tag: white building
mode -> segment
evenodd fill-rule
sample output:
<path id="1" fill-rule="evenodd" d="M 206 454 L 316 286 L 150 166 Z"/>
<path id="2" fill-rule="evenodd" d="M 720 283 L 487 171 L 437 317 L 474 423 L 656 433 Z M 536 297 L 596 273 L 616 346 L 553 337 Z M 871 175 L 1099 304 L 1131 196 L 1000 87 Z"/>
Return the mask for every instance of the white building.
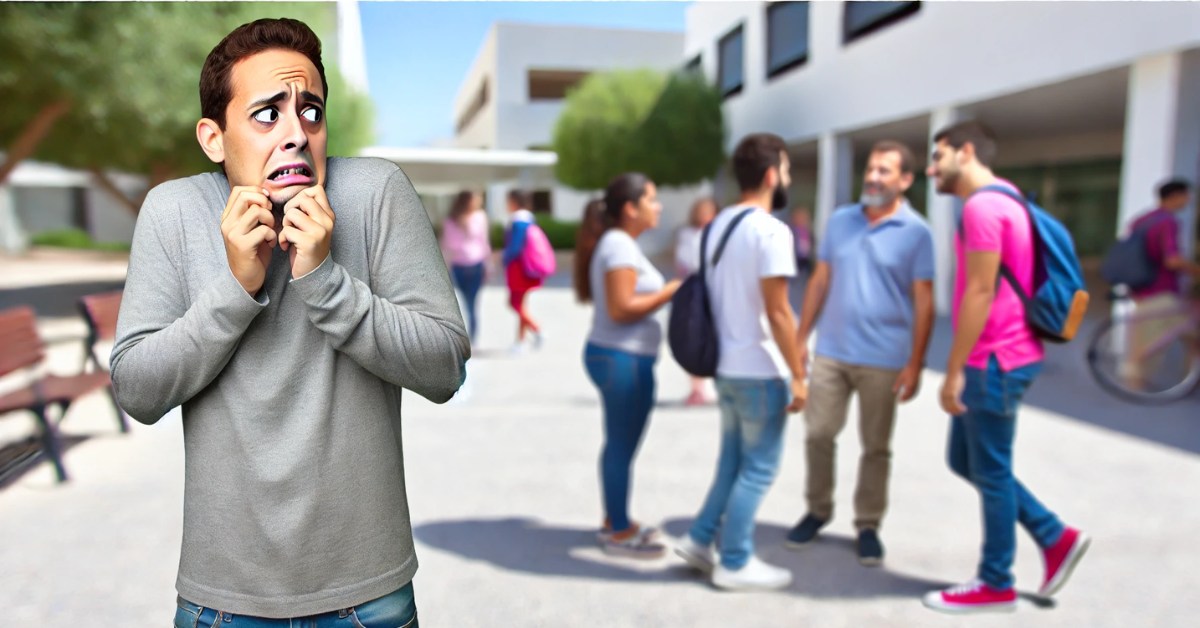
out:
<path id="1" fill-rule="evenodd" d="M 505 23 L 493 24 L 459 90 L 454 106 L 456 133 L 454 143 L 459 148 L 519 151 L 549 149 L 555 124 L 563 108 L 566 92 L 593 72 L 617 69 L 647 68 L 665 71 L 678 70 L 683 53 L 684 34 L 677 32 Z M 588 199 L 596 195 L 558 185 L 550 178 L 551 168 L 540 170 L 528 169 L 525 176 L 511 181 L 494 181 L 488 188 L 488 210 L 495 219 L 504 215 L 504 194 L 516 185 L 534 190 L 534 209 L 548 211 L 561 220 L 578 220 Z M 670 245 L 674 228 L 682 223 L 692 201 L 703 191 L 704 187 L 659 192 L 665 209 L 663 225 L 642 237 L 644 246 L 652 252 L 659 252 Z"/>
<path id="2" fill-rule="evenodd" d="M 815 206 L 819 229 L 834 207 L 854 198 L 867 150 L 873 142 L 886 138 L 907 142 L 923 162 L 932 133 L 953 122 L 974 117 L 992 126 L 999 137 L 998 171 L 1033 193 L 1072 228 L 1085 254 L 1096 254 L 1131 217 L 1154 205 L 1156 184 L 1174 175 L 1200 180 L 1200 2 L 829 2 L 697 2 L 688 7 L 684 64 L 699 68 L 727 94 L 724 107 L 731 149 L 740 137 L 759 130 L 777 133 L 789 143 L 795 169 L 793 197 Z M 909 195 L 934 226 L 938 251 L 938 303 L 948 305 L 955 201 L 936 194 L 922 176 Z M 1187 250 L 1192 251 L 1196 221 L 1194 205 L 1186 218 Z M 719 198 L 733 193 L 727 173 L 715 181 Z"/>

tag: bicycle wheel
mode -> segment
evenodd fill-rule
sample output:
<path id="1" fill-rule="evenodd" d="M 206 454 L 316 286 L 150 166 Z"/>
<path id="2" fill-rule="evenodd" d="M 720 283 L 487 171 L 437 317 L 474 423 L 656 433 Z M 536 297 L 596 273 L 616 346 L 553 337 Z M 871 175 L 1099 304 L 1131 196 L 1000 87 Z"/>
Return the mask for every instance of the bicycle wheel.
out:
<path id="1" fill-rule="evenodd" d="M 1200 383 L 1200 354 L 1194 337 L 1176 331 L 1154 343 L 1140 356 L 1131 355 L 1135 323 L 1128 318 L 1108 319 L 1096 329 L 1088 345 L 1087 362 L 1093 378 L 1106 390 L 1120 397 L 1142 403 L 1167 403 L 1184 398 Z M 1145 325 L 1145 319 L 1136 323 Z"/>

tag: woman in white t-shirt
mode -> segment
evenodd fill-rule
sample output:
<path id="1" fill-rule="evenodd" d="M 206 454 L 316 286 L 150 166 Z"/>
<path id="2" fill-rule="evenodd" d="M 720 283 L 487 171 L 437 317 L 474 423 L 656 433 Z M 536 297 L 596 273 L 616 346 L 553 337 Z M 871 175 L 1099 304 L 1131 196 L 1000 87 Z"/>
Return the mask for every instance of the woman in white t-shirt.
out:
<path id="1" fill-rule="evenodd" d="M 677 278 L 683 279 L 699 271 L 701 240 L 704 228 L 714 219 L 719 209 L 714 199 L 710 197 L 702 197 L 692 204 L 688 224 L 681 228 L 677 235 L 675 258 Z M 707 390 L 707 378 L 691 377 L 691 389 L 684 403 L 689 406 L 705 405 L 713 402 L 714 398 Z"/>
<path id="2" fill-rule="evenodd" d="M 598 537 L 605 553 L 640 558 L 658 558 L 667 550 L 656 529 L 633 522 L 628 515 L 631 466 L 655 399 L 655 380 L 653 370 L 662 340 L 662 327 L 653 314 L 669 301 L 681 283 L 678 279 L 666 282 L 637 245 L 636 236 L 657 225 L 662 211 L 654 183 L 641 173 L 626 173 L 615 178 L 606 189 L 602 210 L 595 202 L 589 205 L 592 221 L 585 216 L 576 250 L 576 292 L 580 302 L 594 302 L 593 322 L 583 357 L 589 376 L 601 394 L 604 414 L 605 441 L 600 460 L 602 488 L 606 518 Z"/>

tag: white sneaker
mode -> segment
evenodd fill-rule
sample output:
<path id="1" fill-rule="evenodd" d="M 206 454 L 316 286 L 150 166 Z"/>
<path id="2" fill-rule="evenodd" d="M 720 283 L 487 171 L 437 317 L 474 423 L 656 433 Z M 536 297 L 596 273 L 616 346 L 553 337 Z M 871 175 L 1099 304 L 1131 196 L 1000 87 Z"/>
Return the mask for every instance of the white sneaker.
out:
<path id="1" fill-rule="evenodd" d="M 736 591 L 765 590 L 774 590 L 786 588 L 792 583 L 792 573 L 786 569 L 770 565 L 762 561 L 755 556 L 751 556 L 746 565 L 737 570 L 731 570 L 719 564 L 715 566 L 712 576 L 713 585 L 722 589 Z"/>
<path id="2" fill-rule="evenodd" d="M 546 340 L 544 332 L 534 332 L 533 335 L 533 347 L 536 351 L 542 349 L 545 341 Z"/>
<path id="3" fill-rule="evenodd" d="M 509 353 L 512 356 L 520 356 L 525 354 L 529 351 L 527 345 L 521 342 L 517 342 L 510 348 Z"/>
<path id="4" fill-rule="evenodd" d="M 685 534 L 682 538 L 676 540 L 674 544 L 674 552 L 692 567 L 707 574 L 711 574 L 714 568 L 715 562 L 714 552 L 712 546 L 703 546 L 693 540 L 689 534 Z"/>

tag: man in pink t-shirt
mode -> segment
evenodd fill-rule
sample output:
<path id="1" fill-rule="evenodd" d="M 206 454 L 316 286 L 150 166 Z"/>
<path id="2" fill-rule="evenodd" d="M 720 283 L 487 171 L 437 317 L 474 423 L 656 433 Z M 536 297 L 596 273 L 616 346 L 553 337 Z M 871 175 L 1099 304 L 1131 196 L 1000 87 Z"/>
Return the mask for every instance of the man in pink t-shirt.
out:
<path id="1" fill-rule="evenodd" d="M 983 505 L 984 543 L 977 577 L 965 584 L 925 595 L 924 605 L 943 612 L 1014 611 L 1016 596 L 1011 570 L 1016 546 L 1015 529 L 1018 521 L 1041 547 L 1046 570 L 1038 595 L 1049 598 L 1061 588 L 1088 547 L 1089 539 L 1083 532 L 1064 525 L 1054 513 L 1041 504 L 1013 474 L 1012 459 L 1018 404 L 1040 370 L 1044 354 L 1041 342 L 1027 324 L 1021 300 L 1007 282 L 997 281 L 1001 265 L 1009 269 L 1028 295 L 1034 292 L 1035 237 L 1028 209 L 1001 191 L 983 189 L 990 186 L 1018 188 L 994 175 L 990 167 L 997 148 L 991 130 L 977 121 L 966 121 L 937 132 L 927 175 L 936 181 L 937 191 L 964 199 L 955 242 L 957 267 L 953 305 L 954 339 L 941 392 L 941 407 L 952 416 L 947 459 L 952 470 L 977 487 Z"/>

